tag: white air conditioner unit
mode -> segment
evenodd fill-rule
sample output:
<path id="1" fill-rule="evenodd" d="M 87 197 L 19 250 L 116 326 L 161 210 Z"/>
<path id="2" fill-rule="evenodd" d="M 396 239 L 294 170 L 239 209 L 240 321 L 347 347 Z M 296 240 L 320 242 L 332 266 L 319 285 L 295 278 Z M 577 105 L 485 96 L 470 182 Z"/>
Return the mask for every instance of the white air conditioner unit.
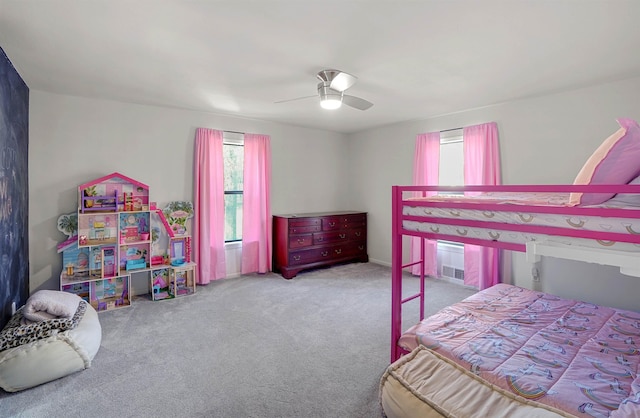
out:
<path id="1" fill-rule="evenodd" d="M 440 277 L 462 281 L 464 280 L 464 249 L 463 245 L 452 243 L 439 241 L 437 245 L 437 250 L 438 274 Z"/>

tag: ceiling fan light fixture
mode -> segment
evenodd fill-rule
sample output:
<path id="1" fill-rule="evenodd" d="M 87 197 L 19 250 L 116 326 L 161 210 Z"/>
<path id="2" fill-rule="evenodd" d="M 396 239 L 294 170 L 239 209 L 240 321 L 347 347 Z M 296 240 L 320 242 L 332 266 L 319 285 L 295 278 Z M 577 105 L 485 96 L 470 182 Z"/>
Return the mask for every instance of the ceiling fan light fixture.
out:
<path id="1" fill-rule="evenodd" d="M 342 93 L 335 90 L 320 83 L 318 87 L 318 92 L 321 98 L 320 102 L 321 108 L 332 110 L 340 108 L 342 104 Z"/>
<path id="2" fill-rule="evenodd" d="M 340 108 L 342 104 L 342 101 L 338 98 L 324 98 L 323 100 L 322 98 L 320 103 L 321 107 L 325 109 L 332 110 Z"/>

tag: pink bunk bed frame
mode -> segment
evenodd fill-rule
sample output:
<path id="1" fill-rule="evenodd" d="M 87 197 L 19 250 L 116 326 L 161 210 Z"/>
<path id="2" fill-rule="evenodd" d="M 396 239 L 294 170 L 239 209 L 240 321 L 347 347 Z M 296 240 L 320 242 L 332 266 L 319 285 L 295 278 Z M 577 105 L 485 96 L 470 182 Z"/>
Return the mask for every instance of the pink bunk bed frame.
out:
<path id="1" fill-rule="evenodd" d="M 419 237 L 421 250 L 420 254 L 424 254 L 424 239 L 450 241 L 522 252 L 527 252 L 527 245 L 477 238 L 446 235 L 439 233 L 409 230 L 403 227 L 403 221 L 418 221 L 459 226 L 488 228 L 498 230 L 542 234 L 550 236 L 579 238 L 640 244 L 640 234 L 629 234 L 601 231 L 591 231 L 566 227 L 539 226 L 527 224 L 514 224 L 458 218 L 453 219 L 403 214 L 403 207 L 415 196 L 426 196 L 426 192 L 493 192 L 526 193 L 628 193 L 640 194 L 640 185 L 623 185 L 519 185 L 450 187 L 442 186 L 392 186 L 392 279 L 391 328 L 391 363 L 407 353 L 398 344 L 402 331 L 402 304 L 420 298 L 420 321 L 424 320 L 425 288 L 424 259 L 403 265 L 403 236 Z M 466 209 L 500 212 L 519 212 L 576 216 L 590 216 L 624 218 L 640 218 L 640 210 L 634 209 L 576 206 L 555 206 L 464 202 L 420 201 L 411 200 L 411 206 L 419 206 L 439 208 Z M 402 285 L 403 269 L 420 264 L 420 283 L 418 293 L 402 298 Z"/>

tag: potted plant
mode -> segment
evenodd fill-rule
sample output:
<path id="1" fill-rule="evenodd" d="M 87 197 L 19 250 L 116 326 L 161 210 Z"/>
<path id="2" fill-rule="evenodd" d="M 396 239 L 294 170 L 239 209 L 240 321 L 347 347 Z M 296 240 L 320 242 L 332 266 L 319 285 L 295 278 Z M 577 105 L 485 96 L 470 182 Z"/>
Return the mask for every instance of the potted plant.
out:
<path id="1" fill-rule="evenodd" d="M 188 219 L 192 217 L 194 212 L 192 203 L 188 201 L 175 201 L 168 204 L 169 205 L 162 210 L 171 228 L 176 235 L 183 235 L 187 233 L 187 229 L 186 224 Z"/>
<path id="2" fill-rule="evenodd" d="M 58 230 L 66 235 L 70 238 L 76 235 L 78 230 L 78 216 L 76 212 L 68 214 L 62 215 L 58 218 Z"/>
<path id="3" fill-rule="evenodd" d="M 92 196 L 96 196 L 96 186 L 94 185 L 88 187 L 84 189 L 84 195 L 88 197 Z M 86 208 L 90 208 L 93 207 L 94 200 L 85 200 L 84 203 Z"/>

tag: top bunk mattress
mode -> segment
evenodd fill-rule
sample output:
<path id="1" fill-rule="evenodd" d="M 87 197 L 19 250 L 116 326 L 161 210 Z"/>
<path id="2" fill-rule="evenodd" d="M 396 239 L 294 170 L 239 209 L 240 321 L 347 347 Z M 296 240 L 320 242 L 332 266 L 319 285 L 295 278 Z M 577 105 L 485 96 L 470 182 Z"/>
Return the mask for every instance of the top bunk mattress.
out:
<path id="1" fill-rule="evenodd" d="M 515 244 L 524 244 L 531 241 L 546 241 L 550 239 L 561 244 L 572 244 L 596 248 L 604 248 L 625 251 L 640 251 L 640 206 L 630 205 L 613 199 L 602 204 L 576 208 L 569 205 L 569 193 L 496 193 L 488 192 L 475 196 L 455 196 L 445 195 L 417 198 L 410 198 L 403 201 L 402 212 L 403 218 L 402 225 L 405 230 L 445 235 L 454 240 L 458 238 L 471 238 Z M 606 209 L 606 213 L 599 209 Z"/>
<path id="2" fill-rule="evenodd" d="M 441 202 L 476 203 L 510 204 L 523 205 L 566 206 L 569 206 L 570 197 L 570 193 L 540 192 L 484 192 L 471 196 L 453 195 L 438 195 L 426 197 L 415 197 L 407 199 L 414 201 Z"/>
<path id="3" fill-rule="evenodd" d="M 444 309 L 407 330 L 400 339 L 399 345 L 410 352 L 420 346 L 425 347 L 493 385 L 522 398 L 533 400 L 576 416 L 611 417 L 640 416 L 640 379 L 638 375 L 640 364 L 640 352 L 637 342 L 640 337 L 640 313 L 616 309 L 563 298 L 506 284 L 498 284 Z"/>

